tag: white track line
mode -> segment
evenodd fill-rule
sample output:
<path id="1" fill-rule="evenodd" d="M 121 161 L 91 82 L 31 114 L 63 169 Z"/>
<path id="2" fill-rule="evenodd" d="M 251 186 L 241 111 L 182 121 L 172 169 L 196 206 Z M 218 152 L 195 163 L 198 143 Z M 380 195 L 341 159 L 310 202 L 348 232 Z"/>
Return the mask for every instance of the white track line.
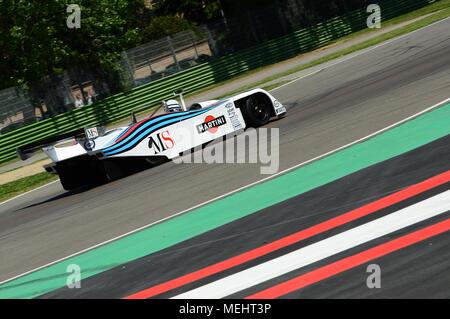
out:
<path id="1" fill-rule="evenodd" d="M 210 299 L 223 298 L 285 274 L 342 252 L 420 222 L 444 213 L 450 210 L 450 190 L 418 203 L 362 225 L 343 232 L 287 254 L 213 282 L 173 297 L 175 299 Z"/>
<path id="2" fill-rule="evenodd" d="M 295 83 L 295 82 L 316 74 L 324 70 L 357 57 L 370 52 L 379 48 L 397 41 L 428 28 L 440 23 L 446 20 L 450 19 L 450 17 L 448 17 L 421 28 L 413 31 L 409 33 L 402 35 L 386 41 L 374 46 L 362 49 L 358 52 L 353 54 L 350 52 L 349 56 L 344 58 L 340 60 L 325 66 L 317 70 L 295 79 L 277 87 L 269 91 L 272 92 L 278 90 L 288 85 Z M 326 64 L 327 62 L 323 62 Z"/>
<path id="3" fill-rule="evenodd" d="M 14 197 L 0 203 L 0 206 L 21 197 L 26 195 L 30 193 L 38 190 L 48 186 L 57 182 L 59 182 L 59 178 L 58 180 L 53 181 L 43 185 L 37 188 L 31 190 L 24 193 L 22 193 Z"/>
<path id="4" fill-rule="evenodd" d="M 261 183 L 300 167 L 344 149 L 361 142 L 401 124 L 432 110 L 450 101 L 450 97 L 426 109 L 384 128 L 352 142 L 311 159 L 293 166 L 289 168 L 267 177 L 234 190 L 206 201 L 197 205 L 164 218 L 118 236 L 106 241 L 97 244 L 75 253 L 36 268 L 13 277 L 0 282 L 0 285 L 28 274 L 75 256 L 99 247 L 132 234 L 178 216 L 195 209 L 210 203 Z M 448 19 L 446 18 L 423 28 L 410 33 L 411 34 Z"/>

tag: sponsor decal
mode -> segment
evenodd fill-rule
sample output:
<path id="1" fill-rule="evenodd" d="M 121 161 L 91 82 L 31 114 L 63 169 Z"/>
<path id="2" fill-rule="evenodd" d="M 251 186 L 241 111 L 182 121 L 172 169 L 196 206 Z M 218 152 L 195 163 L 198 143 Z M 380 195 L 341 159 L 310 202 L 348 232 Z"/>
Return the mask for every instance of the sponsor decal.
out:
<path id="1" fill-rule="evenodd" d="M 274 102 L 274 103 L 276 115 L 278 115 L 282 113 L 285 113 L 286 111 L 285 107 L 280 104 L 276 99 Z"/>
<path id="2" fill-rule="evenodd" d="M 173 139 L 172 139 L 168 130 L 165 130 L 153 136 L 149 137 L 148 147 L 153 150 L 155 154 L 158 154 L 169 149 L 172 149 L 175 145 L 175 143 Z"/>
<path id="3" fill-rule="evenodd" d="M 278 115 L 282 113 L 285 113 L 286 111 L 287 110 L 283 107 L 276 109 L 276 114 Z"/>
<path id="4" fill-rule="evenodd" d="M 203 123 L 197 125 L 197 130 L 199 134 L 201 134 L 207 131 L 213 134 L 217 132 L 220 126 L 224 125 L 227 123 L 225 117 L 223 115 L 216 118 L 212 115 L 208 115 L 205 119 Z"/>
<path id="5" fill-rule="evenodd" d="M 85 136 L 89 139 L 94 139 L 98 137 L 104 133 L 104 129 L 97 127 L 92 127 L 90 128 L 85 128 Z"/>
<path id="6" fill-rule="evenodd" d="M 231 102 L 226 104 L 226 108 L 231 121 L 231 123 L 233 126 L 234 130 L 238 130 L 243 128 L 242 127 L 240 120 L 239 122 L 238 114 L 236 111 L 236 109 L 233 103 L 232 104 Z"/>

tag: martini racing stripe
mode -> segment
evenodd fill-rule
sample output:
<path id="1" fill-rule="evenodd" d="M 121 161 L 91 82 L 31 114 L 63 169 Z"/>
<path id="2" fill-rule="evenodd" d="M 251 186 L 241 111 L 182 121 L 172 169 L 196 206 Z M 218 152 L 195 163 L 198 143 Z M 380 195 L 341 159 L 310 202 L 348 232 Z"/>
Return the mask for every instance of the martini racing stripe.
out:
<path id="1" fill-rule="evenodd" d="M 127 137 L 137 129 L 143 125 L 144 124 L 152 120 L 160 119 L 161 118 L 167 115 L 168 114 L 159 114 L 161 115 L 154 116 L 141 121 L 130 127 L 120 134 L 115 141 L 115 143 L 118 143 Z"/>
<path id="2" fill-rule="evenodd" d="M 152 118 L 137 124 L 137 125 L 130 128 L 121 135 L 119 137 L 113 145 L 104 149 L 105 153 L 114 151 L 123 146 L 125 146 L 139 138 L 140 134 L 145 130 L 168 119 L 182 120 L 190 118 L 194 116 L 202 114 L 208 111 L 210 109 L 202 109 L 202 110 L 179 113 L 166 114 Z M 176 122 L 175 120 L 170 123 Z"/>
<path id="3" fill-rule="evenodd" d="M 144 129 L 150 126 L 158 123 L 165 119 L 175 117 L 180 117 L 184 115 L 180 113 L 172 114 L 162 114 L 155 117 L 149 118 L 139 122 L 132 126 L 128 128 L 118 136 L 113 145 L 109 146 L 110 147 L 105 148 L 105 151 L 111 151 L 118 147 L 123 145 L 131 140 Z"/>
<path id="4" fill-rule="evenodd" d="M 184 114 L 177 113 L 175 114 L 163 114 L 143 120 L 128 128 L 118 136 L 116 140 L 114 145 L 110 146 L 111 148 L 114 147 L 119 146 L 118 143 L 122 141 L 128 137 L 132 138 L 132 136 L 130 136 L 133 132 L 140 133 L 138 132 L 142 130 L 136 131 L 140 128 L 144 128 L 144 125 L 150 122 L 154 124 L 158 122 L 164 118 L 177 117 L 181 116 Z"/>
<path id="5" fill-rule="evenodd" d="M 179 119 L 193 114 L 197 115 L 201 114 L 205 112 L 210 109 L 202 109 L 202 110 L 178 113 L 166 114 L 160 115 L 156 117 L 151 118 L 136 124 L 136 125 L 128 129 L 121 135 L 117 139 L 115 144 L 105 149 L 106 152 L 112 151 L 119 147 L 120 147 L 131 141 L 140 133 L 144 130 L 167 119 L 175 118 Z"/>
<path id="6" fill-rule="evenodd" d="M 154 132 L 159 129 L 182 120 L 186 120 L 194 117 L 200 114 L 203 114 L 209 110 L 205 109 L 200 112 L 191 113 L 169 119 L 164 118 L 157 122 L 153 123 L 148 123 L 142 127 L 139 131 L 132 134 L 134 137 L 127 138 L 127 142 L 123 141 L 117 145 L 114 145 L 104 150 L 104 154 L 108 156 L 117 154 L 125 152 L 131 149 L 141 142 L 141 141 Z M 137 136 L 136 136 L 139 132 L 143 132 Z"/>

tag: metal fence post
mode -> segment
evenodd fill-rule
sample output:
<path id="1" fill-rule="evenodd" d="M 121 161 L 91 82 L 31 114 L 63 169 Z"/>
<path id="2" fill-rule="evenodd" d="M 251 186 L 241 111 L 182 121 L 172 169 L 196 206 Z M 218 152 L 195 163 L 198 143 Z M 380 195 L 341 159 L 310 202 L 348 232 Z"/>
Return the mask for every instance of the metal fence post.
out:
<path id="1" fill-rule="evenodd" d="M 196 40 L 193 32 L 191 31 L 189 34 L 193 44 L 195 55 L 195 59 L 197 60 L 199 56 L 198 51 L 196 45 Z"/>
<path id="2" fill-rule="evenodd" d="M 211 32 L 207 26 L 208 25 L 204 25 L 202 26 L 205 31 L 207 35 L 209 45 L 214 56 L 216 56 L 220 53 L 217 50 L 216 42 L 215 41 L 211 33 Z"/>
<path id="3" fill-rule="evenodd" d="M 169 45 L 173 58 L 179 72 L 181 70 L 177 59 L 176 56 L 176 54 L 171 37 L 169 36 L 167 36 L 167 40 L 169 44 Z"/>
<path id="4" fill-rule="evenodd" d="M 128 76 L 123 76 L 123 80 L 125 80 L 125 87 L 130 87 L 130 81 L 132 84 L 131 86 L 134 86 L 135 82 L 134 81 L 134 71 L 130 62 L 128 55 L 126 51 L 123 51 L 121 54 L 122 61 L 121 66 L 122 64 L 122 74 L 126 74 Z"/>

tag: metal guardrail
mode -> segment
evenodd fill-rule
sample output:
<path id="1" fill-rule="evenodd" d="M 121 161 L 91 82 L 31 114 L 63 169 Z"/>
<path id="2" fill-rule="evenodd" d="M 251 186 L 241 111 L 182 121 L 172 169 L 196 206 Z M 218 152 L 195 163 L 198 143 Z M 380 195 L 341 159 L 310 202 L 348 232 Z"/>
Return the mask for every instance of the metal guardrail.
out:
<path id="1" fill-rule="evenodd" d="M 174 90 L 182 87 L 187 94 L 231 78 L 246 71 L 287 59 L 297 55 L 328 44 L 332 41 L 341 37 L 363 29 L 367 27 L 366 22 L 368 15 L 364 10 L 359 10 L 349 14 L 335 18 L 308 28 L 302 29 L 279 38 L 268 41 L 251 48 L 227 55 L 211 62 L 205 63 L 148 84 L 109 97 L 99 102 L 55 116 L 55 117 L 31 124 L 0 136 L 0 163 L 13 159 L 16 155 L 16 147 L 55 135 L 66 133 L 81 127 L 98 125 L 102 125 L 123 119 L 130 115 L 131 111 L 139 112 L 159 104 L 161 100 L 171 97 Z M 383 20 L 387 20 L 437 1 L 434 0 L 386 0 L 380 2 Z"/>

